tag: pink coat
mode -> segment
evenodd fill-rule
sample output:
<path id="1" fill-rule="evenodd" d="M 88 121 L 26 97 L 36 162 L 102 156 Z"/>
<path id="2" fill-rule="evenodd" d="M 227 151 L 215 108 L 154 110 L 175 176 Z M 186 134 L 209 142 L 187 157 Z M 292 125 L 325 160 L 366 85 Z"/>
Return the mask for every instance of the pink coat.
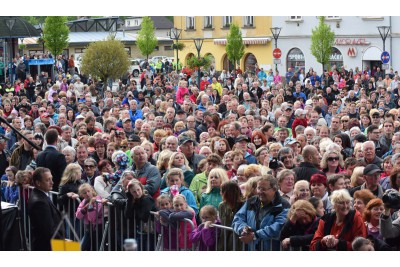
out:
<path id="1" fill-rule="evenodd" d="M 103 211 L 103 207 L 102 203 L 97 202 L 93 203 L 94 209 L 93 211 L 86 211 L 86 210 L 82 212 L 83 208 L 87 203 L 84 199 L 79 205 L 76 212 L 76 218 L 82 220 L 80 219 L 84 219 L 84 222 L 86 225 L 91 224 L 95 227 L 97 221 L 97 224 L 101 225 L 102 223 Z M 101 196 L 96 196 L 96 200 L 100 201 L 102 200 Z"/>
<path id="2" fill-rule="evenodd" d="M 176 93 L 176 102 L 179 104 L 183 104 L 184 99 L 184 95 L 187 94 L 189 94 L 189 92 L 188 88 L 186 88 L 178 87 L 178 89 Z"/>

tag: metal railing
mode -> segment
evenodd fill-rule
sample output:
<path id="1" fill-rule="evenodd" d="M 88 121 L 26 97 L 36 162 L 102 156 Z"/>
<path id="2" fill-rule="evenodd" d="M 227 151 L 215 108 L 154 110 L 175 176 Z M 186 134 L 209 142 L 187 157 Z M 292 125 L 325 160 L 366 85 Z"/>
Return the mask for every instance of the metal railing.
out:
<path id="1" fill-rule="evenodd" d="M 101 218 L 94 223 L 84 224 L 84 219 L 80 220 L 76 219 L 76 211 L 80 203 L 79 199 L 75 200 L 68 198 L 68 201 L 62 201 L 58 192 L 49 191 L 49 196 L 58 209 L 63 212 L 64 218 L 68 218 L 72 226 L 70 228 L 67 223 L 64 223 L 65 231 L 65 238 L 83 243 L 88 241 L 90 245 L 86 245 L 86 250 L 99 251 L 121 251 L 124 247 L 124 239 L 135 238 L 138 245 L 138 250 L 143 251 L 165 251 L 188 250 L 200 250 L 199 242 L 193 244 L 190 240 L 190 234 L 196 228 L 191 220 L 185 219 L 176 225 L 162 225 L 156 212 L 150 212 L 150 217 L 146 222 L 125 218 L 124 207 L 117 206 L 110 202 L 103 203 L 97 200 L 98 204 L 102 204 L 101 214 L 96 210 L 96 218 Z M 232 228 L 218 224 L 213 224 L 210 226 L 215 228 L 215 242 L 212 246 L 206 247 L 202 246 L 202 250 L 229 251 L 260 250 L 264 250 L 264 241 L 255 246 L 251 243 L 247 245 L 240 241 L 239 236 L 234 232 Z M 24 240 L 27 250 L 31 250 L 30 239 L 31 241 L 31 228 L 28 213 L 28 200 L 33 187 L 20 187 L 19 199 L 17 203 L 21 220 L 21 239 Z M 273 240 L 269 240 L 268 250 L 276 249 L 276 240 L 273 247 Z M 184 227 L 185 231 L 181 231 L 180 227 Z M 3 180 L 2 184 L 6 185 Z M 280 246 L 279 250 L 283 250 Z"/>

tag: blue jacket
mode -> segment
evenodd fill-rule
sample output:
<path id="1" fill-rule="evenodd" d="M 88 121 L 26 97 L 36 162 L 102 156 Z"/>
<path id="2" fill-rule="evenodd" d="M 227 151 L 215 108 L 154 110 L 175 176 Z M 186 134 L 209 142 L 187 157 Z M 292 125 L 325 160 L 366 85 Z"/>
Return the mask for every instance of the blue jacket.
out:
<path id="1" fill-rule="evenodd" d="M 132 110 L 129 110 L 130 116 L 132 123 L 132 128 L 135 128 L 134 124 L 137 119 L 143 119 L 143 115 L 142 110 L 138 109 L 133 113 L 132 114 Z"/>
<path id="2" fill-rule="evenodd" d="M 187 187 L 183 186 L 182 185 L 179 189 L 179 194 L 181 194 L 185 196 L 187 203 L 195 212 L 197 216 L 199 210 L 197 206 L 195 198 L 193 194 Z M 169 194 L 170 192 L 170 187 L 165 187 L 161 192 L 161 194 Z"/>
<path id="3" fill-rule="evenodd" d="M 272 206 L 259 223 L 257 219 L 261 206 L 261 202 L 258 196 L 254 196 L 247 200 L 240 210 L 236 214 L 233 220 L 232 225 L 234 232 L 240 236 L 245 227 L 248 226 L 252 228 L 255 232 L 255 236 L 257 239 L 248 243 L 248 250 L 260 250 L 269 251 L 271 250 L 276 251 L 280 251 L 280 243 L 279 239 L 281 230 L 286 221 L 287 214 L 290 207 L 290 204 L 280 196 L 279 192 L 277 191 L 274 199 L 271 204 Z"/>
<path id="4" fill-rule="evenodd" d="M 246 153 L 246 154 L 244 158 L 246 160 L 247 160 L 249 164 L 257 164 L 257 160 L 256 157 L 251 154 L 247 152 Z"/>

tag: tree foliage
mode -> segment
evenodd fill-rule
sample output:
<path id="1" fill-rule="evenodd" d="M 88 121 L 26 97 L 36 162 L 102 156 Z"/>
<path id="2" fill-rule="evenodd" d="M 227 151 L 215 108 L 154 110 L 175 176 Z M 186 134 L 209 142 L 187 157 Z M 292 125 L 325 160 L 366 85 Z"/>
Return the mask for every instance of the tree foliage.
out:
<path id="1" fill-rule="evenodd" d="M 68 47 L 69 27 L 66 25 L 67 21 L 67 17 L 63 16 L 48 16 L 45 21 L 43 32 L 43 38 L 45 42 L 45 47 L 55 56 L 61 54 L 63 50 Z"/>
<path id="2" fill-rule="evenodd" d="M 244 47 L 242 38 L 242 34 L 238 25 L 237 25 L 233 23 L 230 25 L 230 29 L 227 38 L 226 52 L 227 52 L 228 59 L 236 64 L 243 57 L 244 53 Z"/>
<path id="3" fill-rule="evenodd" d="M 154 24 L 150 17 L 143 17 L 143 19 L 141 25 L 141 29 L 138 33 L 138 34 L 136 43 L 143 56 L 144 55 L 148 59 L 150 54 L 153 53 L 158 43 L 158 41 L 155 35 L 155 31 Z"/>
<path id="4" fill-rule="evenodd" d="M 105 82 L 110 78 L 115 79 L 119 78 L 126 73 L 128 69 L 130 64 L 129 59 L 122 42 L 113 38 L 114 37 L 109 36 L 106 40 L 92 43 L 88 46 L 82 59 L 82 71 L 87 74 L 89 74 L 100 79 Z"/>
<path id="5" fill-rule="evenodd" d="M 322 70 L 324 70 L 324 66 L 328 63 L 332 52 L 332 47 L 334 43 L 335 33 L 331 29 L 329 25 L 325 24 L 325 17 L 320 15 L 319 20 L 319 25 L 312 30 L 311 41 L 311 52 L 318 62 L 322 64 Z"/>

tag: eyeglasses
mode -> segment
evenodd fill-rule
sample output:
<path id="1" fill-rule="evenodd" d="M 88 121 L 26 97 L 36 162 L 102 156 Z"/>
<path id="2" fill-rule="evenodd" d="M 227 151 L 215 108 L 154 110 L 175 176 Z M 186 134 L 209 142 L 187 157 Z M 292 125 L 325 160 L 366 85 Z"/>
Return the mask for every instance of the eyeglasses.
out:
<path id="1" fill-rule="evenodd" d="M 347 120 L 343 120 L 340 122 L 346 123 L 349 121 Z"/>
<path id="2" fill-rule="evenodd" d="M 371 132 L 374 134 L 380 134 L 380 132 Z"/>
<path id="3" fill-rule="evenodd" d="M 122 149 L 126 149 L 128 147 L 126 146 L 121 146 Z"/>
<path id="4" fill-rule="evenodd" d="M 326 159 L 329 161 L 338 161 L 339 159 L 339 157 L 330 157 Z"/>
<path id="5" fill-rule="evenodd" d="M 377 115 L 375 115 L 373 116 L 371 117 L 375 119 L 377 118 L 379 118 L 381 117 Z"/>
<path id="6" fill-rule="evenodd" d="M 39 113 L 41 113 L 45 112 L 45 110 L 39 110 Z"/>
<path id="7" fill-rule="evenodd" d="M 85 168 L 94 168 L 96 166 L 92 165 L 84 165 Z"/>

